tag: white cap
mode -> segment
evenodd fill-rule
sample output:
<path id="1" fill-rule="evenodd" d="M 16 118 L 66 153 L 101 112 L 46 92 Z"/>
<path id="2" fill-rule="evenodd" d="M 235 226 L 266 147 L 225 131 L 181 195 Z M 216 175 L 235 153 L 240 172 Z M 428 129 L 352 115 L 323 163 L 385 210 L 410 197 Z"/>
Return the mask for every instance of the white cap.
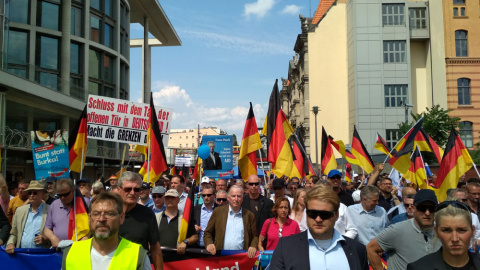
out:
<path id="1" fill-rule="evenodd" d="M 204 183 L 210 183 L 210 181 L 209 177 L 205 176 L 201 178 L 201 184 Z"/>
<path id="2" fill-rule="evenodd" d="M 358 177 L 358 175 L 359 174 L 355 173 L 353 174 L 353 178 Z"/>
<path id="3" fill-rule="evenodd" d="M 360 202 L 361 200 L 360 194 L 360 190 L 357 190 L 352 193 L 352 197 L 355 203 Z"/>

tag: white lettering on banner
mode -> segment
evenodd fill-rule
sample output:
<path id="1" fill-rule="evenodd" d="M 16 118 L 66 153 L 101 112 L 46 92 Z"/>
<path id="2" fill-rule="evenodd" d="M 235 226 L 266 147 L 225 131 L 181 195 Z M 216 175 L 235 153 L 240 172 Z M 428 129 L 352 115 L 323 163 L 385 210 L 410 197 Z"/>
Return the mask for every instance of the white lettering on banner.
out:
<path id="1" fill-rule="evenodd" d="M 209 265 L 208 267 L 207 265 L 205 270 L 240 270 L 239 267 L 238 262 L 235 262 L 235 265 L 231 267 L 231 268 L 227 266 L 227 267 L 218 268 L 214 268 L 210 269 Z M 201 269 L 197 267 L 196 270 L 201 270 Z"/>
<path id="2" fill-rule="evenodd" d="M 42 160 L 35 160 L 37 161 L 37 165 L 42 165 L 55 162 L 58 162 L 58 156 L 50 159 Z"/>
<path id="3" fill-rule="evenodd" d="M 146 145 L 146 137 L 149 124 L 149 116 L 150 108 L 149 104 L 138 103 L 117 99 L 93 95 L 89 95 L 87 107 L 87 138 L 94 139 L 142 145 Z M 159 123 L 159 127 L 161 134 L 165 135 L 169 134 L 171 118 L 173 114 L 173 110 L 169 108 L 155 106 Z M 168 143 L 168 136 L 164 136 L 164 144 Z"/>

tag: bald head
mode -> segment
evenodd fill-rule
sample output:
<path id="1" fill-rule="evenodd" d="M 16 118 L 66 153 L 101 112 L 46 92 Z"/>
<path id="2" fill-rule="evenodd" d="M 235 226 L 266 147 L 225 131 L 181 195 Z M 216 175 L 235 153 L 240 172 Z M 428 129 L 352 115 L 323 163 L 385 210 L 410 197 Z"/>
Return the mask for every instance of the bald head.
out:
<path id="1" fill-rule="evenodd" d="M 417 193 L 415 189 L 411 187 L 404 187 L 402 190 L 402 198 L 404 198 L 409 194 L 415 194 Z"/>
<path id="2" fill-rule="evenodd" d="M 250 175 L 248 178 L 247 183 L 248 187 L 248 192 L 251 199 L 255 199 L 259 197 L 259 193 L 260 181 L 259 177 L 256 175 Z"/>

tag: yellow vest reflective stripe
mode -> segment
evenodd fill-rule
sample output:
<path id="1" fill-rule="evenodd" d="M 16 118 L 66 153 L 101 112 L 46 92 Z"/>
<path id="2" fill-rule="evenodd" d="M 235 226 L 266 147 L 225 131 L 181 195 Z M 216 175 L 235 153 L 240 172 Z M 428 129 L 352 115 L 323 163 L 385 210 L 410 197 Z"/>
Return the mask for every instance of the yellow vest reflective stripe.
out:
<path id="1" fill-rule="evenodd" d="M 116 250 L 110 263 L 109 269 L 136 269 L 138 261 L 140 249 L 141 245 L 131 242 L 123 238 L 120 238 L 121 240 Z M 66 258 L 66 269 L 79 269 L 83 270 L 88 269 L 92 269 L 91 264 L 91 255 L 92 237 L 90 239 L 83 241 L 74 242 L 69 251 Z"/>

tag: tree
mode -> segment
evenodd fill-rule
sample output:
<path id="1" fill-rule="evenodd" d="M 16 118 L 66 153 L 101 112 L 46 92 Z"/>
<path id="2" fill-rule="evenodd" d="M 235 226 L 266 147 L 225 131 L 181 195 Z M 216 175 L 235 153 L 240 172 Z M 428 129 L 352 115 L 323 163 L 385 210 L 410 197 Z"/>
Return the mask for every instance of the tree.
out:
<path id="1" fill-rule="evenodd" d="M 457 117 L 451 117 L 447 114 L 452 110 L 450 109 L 446 110 L 442 108 L 438 105 L 435 105 L 431 108 L 426 108 L 427 111 L 419 114 L 415 114 L 411 113 L 411 117 L 415 120 L 411 123 L 404 122 L 398 125 L 399 127 L 399 134 L 401 138 L 413 125 L 416 122 L 422 117 L 424 117 L 422 127 L 430 136 L 440 147 L 444 148 L 446 144 L 452 127 L 457 128 L 461 119 Z"/>
<path id="2" fill-rule="evenodd" d="M 233 146 L 238 146 L 237 138 L 235 134 L 232 135 L 232 140 L 233 142 L 232 141 Z"/>

